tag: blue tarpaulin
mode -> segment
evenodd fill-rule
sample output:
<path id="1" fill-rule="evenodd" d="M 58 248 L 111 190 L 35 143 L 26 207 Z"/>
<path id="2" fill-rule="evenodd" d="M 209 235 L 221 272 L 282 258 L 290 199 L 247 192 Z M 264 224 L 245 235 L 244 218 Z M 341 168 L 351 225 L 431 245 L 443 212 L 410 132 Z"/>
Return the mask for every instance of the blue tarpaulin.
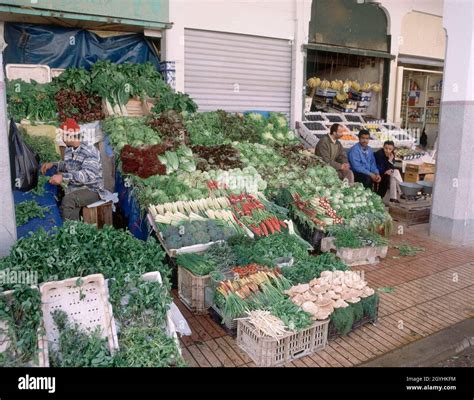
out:
<path id="1" fill-rule="evenodd" d="M 4 52 L 4 64 L 14 63 L 19 64 L 43 64 L 53 68 L 84 67 L 88 69 L 98 60 L 109 60 L 114 63 L 121 64 L 126 62 L 140 64 L 149 61 L 155 64 L 156 68 L 160 68 L 158 56 L 143 34 L 139 33 L 121 35 L 104 38 L 88 30 L 67 28 L 48 25 L 12 23 L 5 22 L 4 37 L 8 45 Z"/>
<path id="2" fill-rule="evenodd" d="M 30 232 L 34 232 L 41 228 L 48 232 L 54 227 L 62 225 L 62 219 L 60 215 L 59 208 L 55 196 L 57 193 L 57 187 L 48 183 L 45 186 L 46 191 L 44 195 L 40 196 L 35 195 L 30 192 L 22 192 L 17 190 L 13 191 L 15 205 L 28 200 L 34 200 L 42 207 L 47 207 L 48 211 L 44 213 L 46 217 L 42 218 L 35 218 L 30 220 L 25 224 L 17 227 L 17 238 L 28 236 Z M 48 176 L 52 176 L 56 169 L 50 169 L 47 174 Z"/>
<path id="3" fill-rule="evenodd" d="M 137 200 L 133 193 L 133 186 L 127 185 L 121 174 L 117 167 L 115 175 L 115 192 L 118 193 L 119 205 L 124 217 L 128 220 L 128 228 L 135 237 L 142 240 L 147 240 L 150 233 L 150 227 L 146 218 L 146 213 L 141 211 Z M 104 136 L 104 148 L 107 155 L 112 157 L 113 151 L 108 136 Z"/>

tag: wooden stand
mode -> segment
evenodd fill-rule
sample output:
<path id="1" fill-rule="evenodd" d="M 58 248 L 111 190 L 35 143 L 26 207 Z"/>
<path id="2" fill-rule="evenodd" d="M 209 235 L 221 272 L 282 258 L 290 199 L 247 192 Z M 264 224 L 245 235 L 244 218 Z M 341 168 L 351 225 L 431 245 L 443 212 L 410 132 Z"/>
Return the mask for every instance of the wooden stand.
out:
<path id="1" fill-rule="evenodd" d="M 426 223 L 429 222 L 431 206 L 431 199 L 422 199 L 414 201 L 405 200 L 401 199 L 399 203 L 391 203 L 389 208 L 389 212 L 393 219 L 396 221 L 404 223 L 409 226 L 413 225 Z"/>
<path id="2" fill-rule="evenodd" d="M 113 220 L 112 215 L 112 203 L 100 201 L 83 208 L 83 218 L 85 223 L 94 224 L 100 229 L 106 224 L 111 225 Z"/>

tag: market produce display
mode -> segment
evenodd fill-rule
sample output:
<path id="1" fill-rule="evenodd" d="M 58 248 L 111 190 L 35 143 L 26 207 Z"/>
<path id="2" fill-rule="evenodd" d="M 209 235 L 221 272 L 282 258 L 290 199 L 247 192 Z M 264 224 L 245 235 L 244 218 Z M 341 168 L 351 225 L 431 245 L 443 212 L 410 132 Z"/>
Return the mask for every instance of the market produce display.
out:
<path id="1" fill-rule="evenodd" d="M 81 68 L 68 68 L 50 84 L 8 82 L 8 113 L 16 120 L 27 118 L 34 121 L 60 121 L 71 117 L 81 122 L 101 121 L 101 126 L 113 149 L 117 168 L 134 198 L 156 232 L 161 245 L 153 238 L 145 242 L 136 241 L 130 234 L 106 226 L 101 230 L 85 224 L 68 222 L 50 235 L 40 231 L 18 242 L 12 249 L 10 256 L 0 260 L 0 269 L 37 271 L 40 282 L 101 273 L 109 280 L 110 299 L 117 324 L 120 350 L 111 355 L 97 332 L 83 332 L 59 313 L 55 319 L 60 334 L 59 351 L 51 351 L 50 362 L 56 366 L 182 366 L 182 360 L 174 340 L 166 335 L 166 316 L 170 302 L 170 269 L 163 264 L 165 249 L 178 265 L 211 285 L 202 290 L 214 292 L 214 306 L 227 321 L 243 317 L 261 334 L 273 338 L 307 329 L 317 320 L 329 320 L 339 334 L 346 334 L 358 320 L 376 315 L 378 298 L 372 289 L 334 254 L 310 255 L 314 248 L 298 235 L 304 228 L 322 235 L 333 235 L 337 247 L 356 248 L 386 244 L 386 240 L 374 232 L 383 228 L 389 234 L 391 220 L 380 198 L 359 184 L 350 187 L 339 179 L 337 172 L 300 144 L 284 115 L 272 112 L 266 117 L 258 113 L 230 113 L 222 110 L 198 113 L 196 103 L 186 94 L 173 92 L 152 64 L 134 65 L 99 61 L 88 71 Z M 0 320 L 11 320 L 10 337 L 26 338 L 18 347 L 0 354 L 0 361 L 14 365 L 30 363 L 37 349 L 37 330 L 41 317 L 35 311 L 38 303 L 26 300 L 23 288 L 19 288 L 17 305 L 0 314 Z M 379 92 L 379 84 L 312 78 L 307 82 L 311 88 L 336 91 L 336 101 L 343 104 L 367 91 Z M 123 114 L 129 99 L 139 99 L 148 106 L 144 117 L 105 116 L 103 112 Z M 53 159 L 54 143 L 28 138 L 43 161 Z M 158 270 L 163 275 L 163 283 L 143 281 L 142 274 Z M 18 211 L 19 223 L 41 212 L 32 206 Z M 32 310 L 26 316 L 16 310 Z"/>
<path id="2" fill-rule="evenodd" d="M 359 274 L 351 271 L 323 271 L 320 277 L 312 280 L 308 283 L 293 286 L 285 292 L 291 297 L 292 302 L 301 307 L 305 311 L 310 313 L 315 320 L 324 320 L 328 318 L 335 309 L 348 307 L 350 303 L 358 303 L 363 298 L 374 295 L 374 290 L 367 286 L 367 282 L 363 281 Z"/>
<path id="3" fill-rule="evenodd" d="M 0 271 L 6 270 L 19 272 L 26 270 L 37 273 L 39 283 L 98 273 L 102 273 L 109 281 L 110 300 L 119 332 L 128 327 L 153 327 L 165 330 L 166 314 L 171 301 L 169 276 L 171 270 L 163 264 L 164 253 L 156 240 L 141 241 L 134 238 L 129 233 L 115 229 L 107 224 L 99 231 L 95 226 L 77 222 L 66 221 L 63 226 L 49 234 L 40 230 L 16 243 L 7 257 L 0 259 Z M 25 322 L 20 330 L 33 343 L 33 330 L 36 336 L 37 318 L 35 312 L 24 313 Z M 142 281 L 142 274 L 158 270 L 163 278 L 163 286 L 157 282 Z M 9 285 L 2 281 L 0 289 L 22 289 L 17 285 Z M 26 309 L 33 309 L 35 303 L 26 299 L 21 302 Z M 93 364 L 93 353 L 88 353 L 88 360 L 82 360 L 89 365 Z M 108 365 L 109 360 L 104 356 L 101 366 Z M 36 351 L 36 346 L 32 344 L 29 351 Z M 121 334 L 119 333 L 119 343 L 121 348 Z M 147 362 L 145 353 L 144 358 L 143 362 Z"/>

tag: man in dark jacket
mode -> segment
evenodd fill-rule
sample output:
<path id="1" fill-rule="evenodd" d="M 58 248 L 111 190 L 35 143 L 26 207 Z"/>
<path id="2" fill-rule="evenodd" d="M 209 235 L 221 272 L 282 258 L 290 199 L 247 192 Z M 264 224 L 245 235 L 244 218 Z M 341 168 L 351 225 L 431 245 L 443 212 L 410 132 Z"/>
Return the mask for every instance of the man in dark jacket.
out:
<path id="1" fill-rule="evenodd" d="M 328 164 L 337 170 L 340 180 L 347 179 L 350 186 L 352 186 L 354 182 L 354 176 L 352 171 L 351 171 L 347 156 L 341 143 L 338 139 L 343 136 L 345 129 L 342 125 L 336 123 L 331 126 L 329 133 L 321 138 L 317 144 L 315 150 L 315 154 L 321 158 Z"/>
<path id="2" fill-rule="evenodd" d="M 376 164 L 382 179 L 379 185 L 377 192 L 383 199 L 389 187 L 390 189 L 390 202 L 398 202 L 398 194 L 400 191 L 398 183 L 402 181 L 401 175 L 394 165 L 395 154 L 394 153 L 395 146 L 393 141 L 385 141 L 382 149 L 381 149 L 374 153 Z"/>

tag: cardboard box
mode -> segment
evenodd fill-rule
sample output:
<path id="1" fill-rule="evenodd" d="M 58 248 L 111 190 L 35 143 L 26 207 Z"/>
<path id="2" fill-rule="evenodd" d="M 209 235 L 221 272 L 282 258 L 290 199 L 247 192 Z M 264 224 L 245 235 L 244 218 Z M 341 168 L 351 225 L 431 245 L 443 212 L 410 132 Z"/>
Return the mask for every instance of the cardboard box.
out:
<path id="1" fill-rule="evenodd" d="M 419 180 L 419 174 L 415 172 L 407 171 L 406 171 L 404 175 L 404 182 L 415 183 Z"/>
<path id="2" fill-rule="evenodd" d="M 435 164 L 431 163 L 427 163 L 425 162 L 421 164 L 415 164 L 407 163 L 406 167 L 406 171 L 415 173 L 420 174 L 434 174 L 435 172 Z"/>

